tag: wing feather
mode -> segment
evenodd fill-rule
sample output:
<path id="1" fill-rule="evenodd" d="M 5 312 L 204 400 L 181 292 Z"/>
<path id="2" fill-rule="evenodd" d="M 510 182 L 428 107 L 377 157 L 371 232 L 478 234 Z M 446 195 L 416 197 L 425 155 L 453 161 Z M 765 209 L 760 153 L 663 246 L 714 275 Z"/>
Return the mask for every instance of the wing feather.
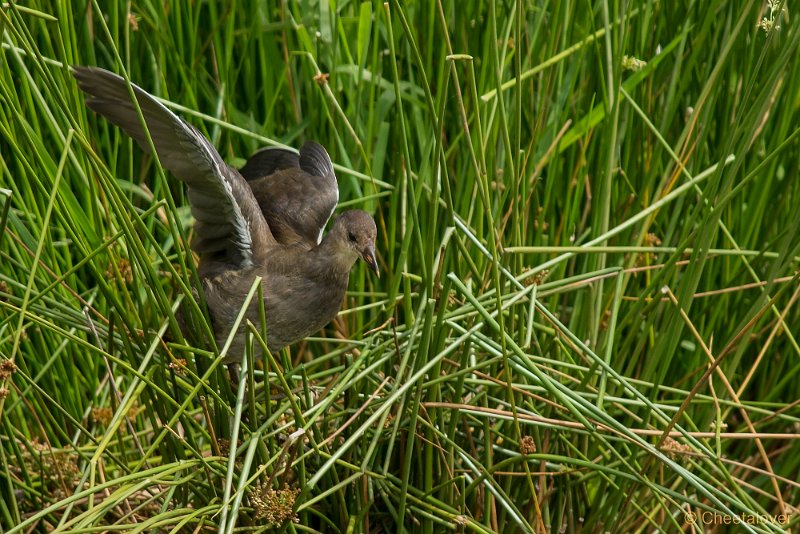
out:
<path id="1" fill-rule="evenodd" d="M 184 121 L 138 86 L 131 84 L 159 159 L 163 167 L 187 184 L 192 213 L 196 221 L 193 249 L 200 253 L 212 253 L 223 256 L 225 262 L 240 267 L 248 267 L 275 242 L 251 189 L 239 172 L 227 165 L 213 146 L 198 130 Z M 146 133 L 130 95 L 127 82 L 121 77 L 103 69 L 92 67 L 73 67 L 73 73 L 81 90 L 90 96 L 85 100 L 88 107 L 106 118 L 134 139 L 145 152 L 151 153 Z"/>
<path id="2" fill-rule="evenodd" d="M 322 233 L 338 202 L 338 184 L 329 155 L 324 147 L 314 142 L 307 142 L 300 150 L 299 156 L 295 154 L 297 165 L 279 169 L 274 163 L 279 159 L 284 162 L 293 161 L 286 153 L 272 153 L 271 151 L 284 149 L 268 149 L 269 165 L 248 163 L 245 168 L 277 169 L 270 174 L 257 178 L 250 178 L 248 182 L 277 241 L 284 245 L 297 245 L 307 249 L 317 246 L 321 239 Z M 263 156 L 266 151 L 255 154 Z"/>

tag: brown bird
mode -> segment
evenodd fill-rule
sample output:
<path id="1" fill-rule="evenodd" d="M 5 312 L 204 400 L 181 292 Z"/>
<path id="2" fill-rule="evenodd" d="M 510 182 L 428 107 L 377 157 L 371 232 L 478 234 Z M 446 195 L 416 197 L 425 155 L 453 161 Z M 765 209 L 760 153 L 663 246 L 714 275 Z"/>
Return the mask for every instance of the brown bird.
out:
<path id="1" fill-rule="evenodd" d="M 256 276 L 262 278 L 263 302 L 251 302 L 245 316 L 258 325 L 260 305 L 264 307 L 269 350 L 275 352 L 320 330 L 337 315 L 347 288 L 350 270 L 360 256 L 375 273 L 379 272 L 374 250 L 377 231 L 373 218 L 362 210 L 347 211 L 336 218 L 331 229 L 323 239 L 322 233 L 338 202 L 338 184 L 328 152 L 316 142 L 307 142 L 297 154 L 287 149 L 271 148 L 258 151 L 240 171 L 227 165 L 213 146 L 197 129 L 185 122 L 142 89 L 131 83 L 161 165 L 188 185 L 188 196 L 195 221 L 192 249 L 200 255 L 199 272 L 218 347 L 222 348 Z M 145 152 L 151 152 L 146 134 L 130 95 L 127 82 L 120 76 L 96 67 L 72 67 L 81 90 L 88 94 L 86 105 L 119 127 L 136 141 Z M 244 327 L 237 333 L 225 359 L 229 363 L 241 361 L 244 347 Z"/>

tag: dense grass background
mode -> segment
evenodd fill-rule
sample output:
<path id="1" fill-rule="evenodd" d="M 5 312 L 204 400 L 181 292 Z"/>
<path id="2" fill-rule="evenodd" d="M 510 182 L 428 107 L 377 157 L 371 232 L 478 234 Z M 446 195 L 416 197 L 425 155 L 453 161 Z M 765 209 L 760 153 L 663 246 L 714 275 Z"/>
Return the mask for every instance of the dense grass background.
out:
<path id="1" fill-rule="evenodd" d="M 725 530 L 701 521 L 734 516 L 761 519 L 740 531 L 777 532 L 800 522 L 800 374 L 798 121 L 800 21 L 777 2 L 474 1 L 435 0 L 423 2 L 295 1 L 162 2 L 145 0 L 133 3 L 35 2 L 0 7 L 0 472 L 0 532 L 272 530 L 343 532 L 565 532 Z M 173 311 L 189 294 L 195 271 L 185 245 L 192 226 L 182 186 L 115 128 L 87 111 L 67 65 L 98 65 L 129 76 L 207 134 L 231 164 L 264 145 L 321 141 L 336 161 L 343 204 L 374 212 L 379 228 L 380 280 L 358 266 L 341 317 L 324 334 L 250 366 L 236 395 L 212 346 L 189 351 L 175 324 Z M 687 525 L 687 513 L 705 512 L 698 525 Z"/>

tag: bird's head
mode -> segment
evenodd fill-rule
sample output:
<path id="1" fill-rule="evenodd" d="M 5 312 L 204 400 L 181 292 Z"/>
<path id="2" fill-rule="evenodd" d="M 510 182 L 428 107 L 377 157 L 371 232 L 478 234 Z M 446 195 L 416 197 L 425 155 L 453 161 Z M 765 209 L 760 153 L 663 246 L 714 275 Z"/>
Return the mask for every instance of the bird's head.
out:
<path id="1" fill-rule="evenodd" d="M 365 261 L 371 270 L 379 276 L 379 269 L 375 255 L 375 242 L 377 235 L 377 229 L 373 217 L 361 210 L 352 210 L 342 213 L 335 221 L 331 233 L 336 238 L 338 253 L 350 258 L 354 261 L 359 257 Z"/>

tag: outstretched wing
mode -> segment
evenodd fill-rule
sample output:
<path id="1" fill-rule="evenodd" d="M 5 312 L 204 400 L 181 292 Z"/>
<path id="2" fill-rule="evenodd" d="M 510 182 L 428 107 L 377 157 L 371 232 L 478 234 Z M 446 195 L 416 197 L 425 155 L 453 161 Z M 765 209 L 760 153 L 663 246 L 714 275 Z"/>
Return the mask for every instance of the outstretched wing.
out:
<path id="1" fill-rule="evenodd" d="M 309 249 L 319 244 L 323 231 L 335 208 L 339 198 L 338 185 L 331 160 L 325 148 L 315 142 L 307 142 L 300 150 L 299 156 L 285 149 L 267 149 L 256 153 L 241 170 L 252 177 L 255 169 L 272 170 L 272 174 L 264 174 L 256 178 L 248 177 L 248 181 L 275 238 L 281 245 L 296 245 Z M 296 158 L 296 165 L 290 165 L 294 160 L 289 154 Z M 262 161 L 251 163 L 255 157 Z"/>
<path id="2" fill-rule="evenodd" d="M 196 252 L 212 254 L 226 263 L 241 267 L 251 266 L 275 241 L 248 184 L 236 170 L 225 164 L 217 151 L 201 133 L 176 115 L 139 87 L 131 84 L 159 159 L 163 167 L 187 184 L 192 213 L 195 219 L 195 237 L 191 246 Z M 89 95 L 86 101 L 88 107 L 106 118 L 134 139 L 145 152 L 151 153 L 147 137 L 130 95 L 127 82 L 121 77 L 103 69 L 91 67 L 73 67 L 73 73 L 81 90 Z"/>

